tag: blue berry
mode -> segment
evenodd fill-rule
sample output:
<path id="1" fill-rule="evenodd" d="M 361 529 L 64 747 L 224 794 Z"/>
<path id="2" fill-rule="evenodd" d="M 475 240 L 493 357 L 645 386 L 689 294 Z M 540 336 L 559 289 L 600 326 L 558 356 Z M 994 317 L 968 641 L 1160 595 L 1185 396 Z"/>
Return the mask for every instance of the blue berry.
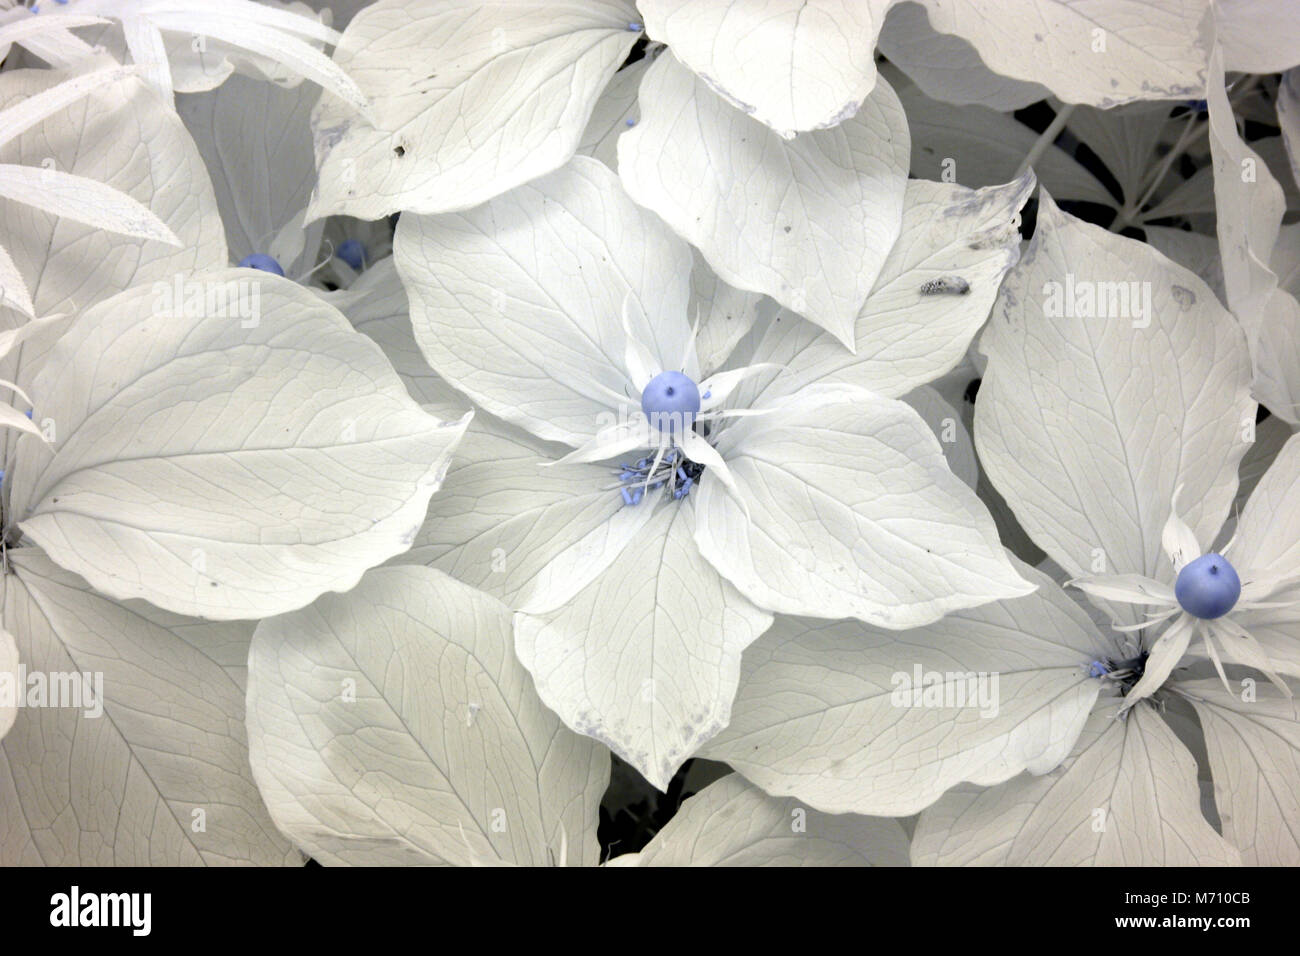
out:
<path id="1" fill-rule="evenodd" d="M 363 266 L 365 258 L 365 248 L 359 240 L 350 238 L 343 241 L 338 247 L 335 255 L 352 268 L 359 271 Z"/>
<path id="2" fill-rule="evenodd" d="M 701 406 L 700 394 L 696 383 L 682 372 L 667 371 L 657 374 L 642 390 L 641 405 L 643 411 L 653 425 L 663 431 L 683 431 L 690 428 Z"/>
<path id="3" fill-rule="evenodd" d="M 283 277 L 285 273 L 276 259 L 269 255 L 261 253 L 255 253 L 247 256 L 239 262 L 239 267 L 256 269 L 274 274 Z"/>
<path id="4" fill-rule="evenodd" d="M 1229 562 L 1220 554 L 1209 553 L 1190 562 L 1180 572 L 1175 583 L 1175 595 L 1181 607 L 1190 614 L 1200 619 L 1215 619 L 1229 612 L 1238 601 L 1241 591 L 1241 584 L 1238 574 Z"/>

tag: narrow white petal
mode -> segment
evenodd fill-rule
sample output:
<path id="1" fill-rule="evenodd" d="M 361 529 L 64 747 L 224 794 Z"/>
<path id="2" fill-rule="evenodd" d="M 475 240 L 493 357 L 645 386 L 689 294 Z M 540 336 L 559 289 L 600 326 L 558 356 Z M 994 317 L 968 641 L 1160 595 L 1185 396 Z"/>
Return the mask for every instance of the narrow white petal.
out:
<path id="1" fill-rule="evenodd" d="M 623 300 L 622 309 L 622 317 L 623 329 L 626 337 L 625 352 L 625 362 L 629 376 L 638 392 L 642 391 L 651 380 L 663 369 L 657 368 L 658 363 L 648 349 L 642 345 L 633 332 L 630 311 L 635 296 L 633 290 L 629 289 Z"/>
<path id="2" fill-rule="evenodd" d="M 641 417 L 628 422 L 619 423 L 600 430 L 595 437 L 572 452 L 551 463 L 555 465 L 603 461 L 639 449 L 654 447 L 654 437 L 650 424 Z"/>
<path id="3" fill-rule="evenodd" d="M 1176 606 L 1177 602 L 1173 589 L 1169 586 L 1146 576 L 1137 574 L 1086 576 L 1073 579 L 1068 584 L 1098 598 L 1148 606 Z"/>
<path id="4" fill-rule="evenodd" d="M 1178 515 L 1177 500 L 1182 487 L 1181 483 L 1174 493 L 1168 518 L 1162 531 L 1162 545 L 1176 572 L 1203 553 L 1193 531 Z"/>
<path id="5" fill-rule="evenodd" d="M 1148 697 L 1163 685 L 1171 672 L 1182 658 L 1195 631 L 1195 619 L 1187 614 L 1176 619 L 1153 645 L 1147 658 L 1143 675 L 1124 698 L 1123 709 L 1128 709 L 1140 700 Z"/>
<path id="6" fill-rule="evenodd" d="M 782 367 L 774 363 L 759 363 L 738 369 L 717 373 L 704 380 L 699 386 L 701 398 L 701 411 L 707 412 L 723 403 L 744 380 L 762 372 L 778 370 Z"/>
<path id="7" fill-rule="evenodd" d="M 682 449 L 690 460 L 714 472 L 749 517 L 748 505 L 742 497 L 735 479 L 720 454 L 708 442 L 693 431 L 688 431 L 678 440 Z"/>

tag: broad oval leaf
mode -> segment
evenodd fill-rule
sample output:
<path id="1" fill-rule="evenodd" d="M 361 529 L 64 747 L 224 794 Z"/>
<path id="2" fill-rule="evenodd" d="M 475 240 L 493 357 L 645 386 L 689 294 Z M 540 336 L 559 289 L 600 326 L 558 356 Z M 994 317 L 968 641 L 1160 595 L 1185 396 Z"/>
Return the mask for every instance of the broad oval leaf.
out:
<path id="1" fill-rule="evenodd" d="M 882 79 L 854 116 L 833 129 L 810 132 L 789 141 L 733 108 L 667 52 L 648 69 L 640 89 L 641 120 L 618 141 L 619 173 L 633 199 L 658 213 L 680 235 L 697 247 L 720 278 L 737 288 L 764 293 L 826 329 L 852 348 L 852 322 L 881 270 L 901 227 L 909 148 L 908 127 L 896 94 Z"/>
<path id="2" fill-rule="evenodd" d="M 117 602 L 94 592 L 82 579 L 57 567 L 37 550 L 25 548 L 7 553 L 17 572 L 8 576 L 3 613 L 5 624 L 17 636 L 27 674 L 16 724 L 0 745 L 0 861 L 12 865 L 100 866 L 105 865 L 299 865 L 303 858 L 274 827 L 252 778 L 244 721 L 244 690 L 239 678 L 218 663 L 223 653 L 248 654 L 251 624 L 204 622 L 163 612 L 143 602 Z"/>
<path id="3" fill-rule="evenodd" d="M 1035 186 L 1031 172 L 1010 183 L 974 191 L 956 184 L 909 180 L 902 230 L 853 326 L 854 351 L 849 353 L 833 335 L 785 313 L 770 326 L 756 348 L 752 361 L 776 364 L 782 371 L 753 379 L 752 392 L 766 402 L 817 383 L 848 383 L 894 399 L 943 375 L 959 363 L 992 309 L 1004 277 L 1020 256 L 1019 212 Z"/>
<path id="4" fill-rule="evenodd" d="M 427 216 L 404 213 L 399 221 L 393 258 L 409 296 L 414 334 L 434 370 L 488 411 L 547 440 L 579 445 L 595 435 L 623 395 L 630 407 L 639 402 L 639 388 L 625 362 L 627 338 L 620 320 L 626 304 L 633 320 L 633 334 L 664 369 L 679 368 L 689 352 L 690 330 L 686 317 L 692 260 L 689 248 L 653 214 L 631 202 L 613 171 L 589 157 L 576 157 L 562 169 L 467 212 Z"/>
<path id="5" fill-rule="evenodd" d="M 1080 607 L 1042 573 L 1018 564 L 1019 570 L 1039 587 L 1032 595 L 954 612 L 924 627 L 895 632 L 858 623 L 783 617 L 745 653 L 740 687 L 729 727 L 704 748 L 707 757 L 726 762 L 770 793 L 795 796 L 824 811 L 900 816 L 918 812 L 961 781 L 995 784 L 1023 771 L 1045 773 L 1067 756 L 1095 701 L 1101 684 L 1088 676 L 1088 665 L 1107 645 Z"/>
<path id="6" fill-rule="evenodd" d="M 1115 716 L 1120 703 L 1114 698 L 1099 700 L 1070 757 L 1053 772 L 1040 776 L 1023 775 L 986 791 L 968 787 L 953 791 L 921 814 L 912 844 L 913 865 L 1110 866 L 1238 866 L 1241 854 L 1213 829 L 1202 813 L 1195 759 L 1153 707 L 1138 705 L 1123 720 Z"/>
<path id="7" fill-rule="evenodd" d="M 142 597 L 174 612 L 221 619 L 267 616 L 303 606 L 324 591 L 350 589 L 366 569 L 408 548 L 468 418 L 444 423 L 419 409 L 375 343 L 353 331 L 343 316 L 295 283 L 254 270 L 226 270 L 133 288 L 88 310 L 57 343 L 33 384 L 36 422 L 49 422 L 55 436 L 51 447 L 32 435 L 18 447 L 10 504 L 15 521 L 58 563 L 114 598 Z"/>
<path id="8" fill-rule="evenodd" d="M 685 801 L 669 821 L 640 853 L 614 858 L 614 865 L 643 867 L 680 866 L 909 866 L 909 847 L 906 833 L 896 819 L 826 814 L 801 806 L 796 800 L 771 797 L 736 774 L 730 774 Z"/>
<path id="9" fill-rule="evenodd" d="M 403 380 L 410 395 L 422 405 L 468 410 L 472 404 L 469 399 L 451 387 L 430 368 L 416 341 L 412 330 L 407 293 L 398 275 L 394 258 L 388 256 L 371 265 L 353 282 L 337 305 L 354 327 L 377 343 Z"/>
<path id="10" fill-rule="evenodd" d="M 611 490 L 608 464 L 554 464 L 569 449 L 544 442 L 526 432 L 479 411 L 471 423 L 409 552 L 399 555 L 393 562 L 430 565 L 490 594 L 515 609 L 526 596 L 553 606 L 561 603 L 607 567 L 644 525 L 648 509 L 627 509 L 617 490 Z"/>
<path id="11" fill-rule="evenodd" d="M 953 610 L 1029 593 L 1034 588 L 1016 573 L 998 541 L 993 520 L 970 488 L 949 470 L 939 443 L 922 418 L 907 404 L 846 385 L 813 385 L 764 409 L 764 414 L 743 418 L 722 433 L 717 446 L 739 489 L 734 494 L 708 469 L 700 485 L 695 539 L 706 559 L 755 603 L 775 612 L 823 617 L 855 617 L 882 627 L 899 629 L 924 625 Z"/>
<path id="12" fill-rule="evenodd" d="M 649 37 L 666 43 L 677 57 L 734 107 L 790 139 L 802 131 L 832 127 L 853 116 L 876 83 L 875 42 L 887 9 L 895 0 L 765 0 L 761 3 L 709 0 L 639 0 Z"/>
<path id="13" fill-rule="evenodd" d="M 1227 694 L 1220 680 L 1180 681 L 1171 688 L 1191 700 L 1204 730 L 1215 796 L 1225 838 L 1240 850 L 1246 865 L 1300 866 L 1300 749 L 1300 704 L 1267 684 L 1255 688 L 1247 700 L 1244 689 L 1240 694 Z"/>
<path id="14" fill-rule="evenodd" d="M 231 261 L 239 262 L 252 253 L 273 253 L 272 242 L 288 225 L 302 226 L 301 219 L 317 176 L 311 152 L 310 114 L 321 92 L 313 83 L 289 88 L 235 74 L 213 91 L 181 97 L 178 109 L 196 143 L 211 176 L 225 229 Z M 280 263 L 287 275 L 298 276 L 311 268 L 306 260 L 317 252 L 308 243 L 294 259 L 281 258 Z"/>
<path id="15" fill-rule="evenodd" d="M 653 61 L 645 57 L 620 69 L 615 75 L 597 101 L 577 149 L 577 154 L 591 156 L 617 171 L 617 142 L 620 135 L 635 125 L 639 114 L 637 103 L 638 90 L 646 70 Z"/>
<path id="16" fill-rule="evenodd" d="M 573 729 L 601 741 L 634 766 L 653 786 L 665 791 L 678 767 L 727 724 L 741 668 L 741 651 L 772 624 L 772 615 L 754 606 L 702 558 L 691 536 L 697 521 L 696 504 L 689 498 L 665 502 L 604 570 L 563 605 L 533 609 L 526 603 L 515 620 L 515 646 L 520 659 L 533 675 L 541 698 Z M 648 500 L 626 511 L 647 511 L 656 504 Z"/>
<path id="17" fill-rule="evenodd" d="M 1200 279 L 1144 243 L 1124 238 L 1064 214 L 1043 194 L 1035 236 L 1020 263 L 1009 273 L 980 347 L 989 357 L 975 409 L 975 441 L 982 465 L 1032 539 L 1073 577 L 1083 573 L 1133 573 L 1163 577 L 1169 565 L 1160 541 L 1175 490 L 1180 487 L 1179 512 L 1202 544 L 1209 545 L 1222 524 L 1236 489 L 1238 464 L 1247 449 L 1246 428 L 1254 422 L 1255 406 L 1249 396 L 1251 371 L 1244 333 Z"/>
<path id="18" fill-rule="evenodd" d="M 563 165 L 574 154 L 597 99 L 641 33 L 628 27 L 638 19 L 634 5 L 624 0 L 494 0 L 379 0 L 351 19 L 334 57 L 372 102 L 373 123 L 343 103 L 324 97 L 313 119 L 320 180 L 307 218 L 341 213 L 372 220 L 399 210 L 429 213 L 465 210 Z M 437 50 L 436 62 L 429 60 L 429 50 Z"/>
<path id="19" fill-rule="evenodd" d="M 492 598 L 427 567 L 390 567 L 373 570 L 347 595 L 326 595 L 308 608 L 259 623 L 250 655 L 248 710 L 254 772 L 276 824 L 321 864 L 501 864 L 556 865 L 567 847 L 568 861 L 594 866 L 600 854 L 596 836 L 599 803 L 609 777 L 609 754 L 595 742 L 570 733 L 543 705 L 511 650 L 509 610 Z"/>
<path id="20" fill-rule="evenodd" d="M 1254 394 L 1270 411 L 1292 424 L 1300 423 L 1300 301 L 1279 286 L 1278 277 L 1269 267 L 1286 207 L 1284 192 L 1262 157 L 1240 138 L 1225 87 L 1221 51 L 1217 46 L 1211 54 L 1207 95 L 1216 225 L 1222 259 L 1227 304 L 1245 328 L 1255 369 Z"/>
<path id="21" fill-rule="evenodd" d="M 966 38 L 994 73 L 1044 85 L 1063 101 L 1108 108 L 1136 100 L 1197 98 L 1204 88 L 1205 51 L 1198 45 L 1200 20 L 1208 8 L 1208 0 L 1108 0 L 1103 4 L 1081 4 L 1072 0 L 921 0 L 936 31 Z"/>
<path id="22" fill-rule="evenodd" d="M 979 105 L 995 111 L 1011 112 L 1047 98 L 1051 92 L 1040 84 L 1018 80 L 995 73 L 987 67 L 971 44 L 960 37 L 935 31 L 929 24 L 924 6 L 914 2 L 903 2 L 891 7 L 877 45 L 880 53 L 910 77 L 927 96 L 942 102 L 960 105 Z"/>

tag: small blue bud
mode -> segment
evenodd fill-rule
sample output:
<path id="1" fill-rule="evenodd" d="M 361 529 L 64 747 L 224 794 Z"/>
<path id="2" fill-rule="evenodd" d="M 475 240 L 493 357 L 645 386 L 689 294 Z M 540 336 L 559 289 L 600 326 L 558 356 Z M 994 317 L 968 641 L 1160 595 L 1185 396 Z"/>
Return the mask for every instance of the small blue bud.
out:
<path id="1" fill-rule="evenodd" d="M 1190 562 L 1180 572 L 1175 583 L 1175 595 L 1181 607 L 1190 614 L 1200 619 L 1213 619 L 1221 617 L 1232 609 L 1240 598 L 1241 584 L 1238 574 L 1229 562 L 1220 554 L 1209 553 Z"/>
<path id="2" fill-rule="evenodd" d="M 629 22 L 628 25 L 628 30 L 632 32 L 639 32 L 644 29 L 643 24 L 638 22 Z"/>
<path id="3" fill-rule="evenodd" d="M 353 237 L 343 241 L 338 247 L 335 255 L 353 269 L 358 271 L 363 268 L 365 257 L 365 249 L 362 243 Z"/>
<path id="4" fill-rule="evenodd" d="M 33 415 L 34 409 L 29 408 L 25 413 L 27 417 L 31 420 Z"/>
<path id="5" fill-rule="evenodd" d="M 675 432 L 689 429 L 701 407 L 700 393 L 695 382 L 683 373 L 675 371 L 667 371 L 657 374 L 643 389 L 641 400 L 642 410 L 649 419 L 651 424 L 663 431 Z"/>
<path id="6" fill-rule="evenodd" d="M 276 259 L 269 255 L 261 253 L 252 253 L 239 262 L 239 268 L 251 268 L 271 273 L 283 277 L 285 273 Z"/>
<path id="7" fill-rule="evenodd" d="M 1109 669 L 1105 662 L 1099 660 L 1091 662 L 1089 669 L 1089 676 L 1093 678 L 1098 678 L 1109 672 Z"/>

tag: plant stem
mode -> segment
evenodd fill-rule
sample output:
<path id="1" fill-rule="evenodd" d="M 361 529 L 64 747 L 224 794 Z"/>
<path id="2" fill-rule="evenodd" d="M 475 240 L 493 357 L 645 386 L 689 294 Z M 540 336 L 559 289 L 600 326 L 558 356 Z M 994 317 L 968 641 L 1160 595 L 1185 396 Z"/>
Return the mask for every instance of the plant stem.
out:
<path id="1" fill-rule="evenodd" d="M 1070 117 L 1076 108 L 1077 104 L 1067 104 L 1061 108 L 1047 128 L 1042 132 L 1016 170 L 1012 179 L 1017 179 L 1027 171 L 1032 165 L 1038 161 L 1059 135 L 1064 128 Z"/>
<path id="2" fill-rule="evenodd" d="M 1126 202 L 1109 228 L 1114 232 L 1118 232 L 1132 223 L 1133 217 L 1143 208 L 1159 186 L 1176 160 L 1181 156 L 1193 139 L 1193 133 L 1200 115 L 1193 112 L 1176 142 L 1163 159 L 1142 195 L 1136 202 L 1130 203 Z"/>

